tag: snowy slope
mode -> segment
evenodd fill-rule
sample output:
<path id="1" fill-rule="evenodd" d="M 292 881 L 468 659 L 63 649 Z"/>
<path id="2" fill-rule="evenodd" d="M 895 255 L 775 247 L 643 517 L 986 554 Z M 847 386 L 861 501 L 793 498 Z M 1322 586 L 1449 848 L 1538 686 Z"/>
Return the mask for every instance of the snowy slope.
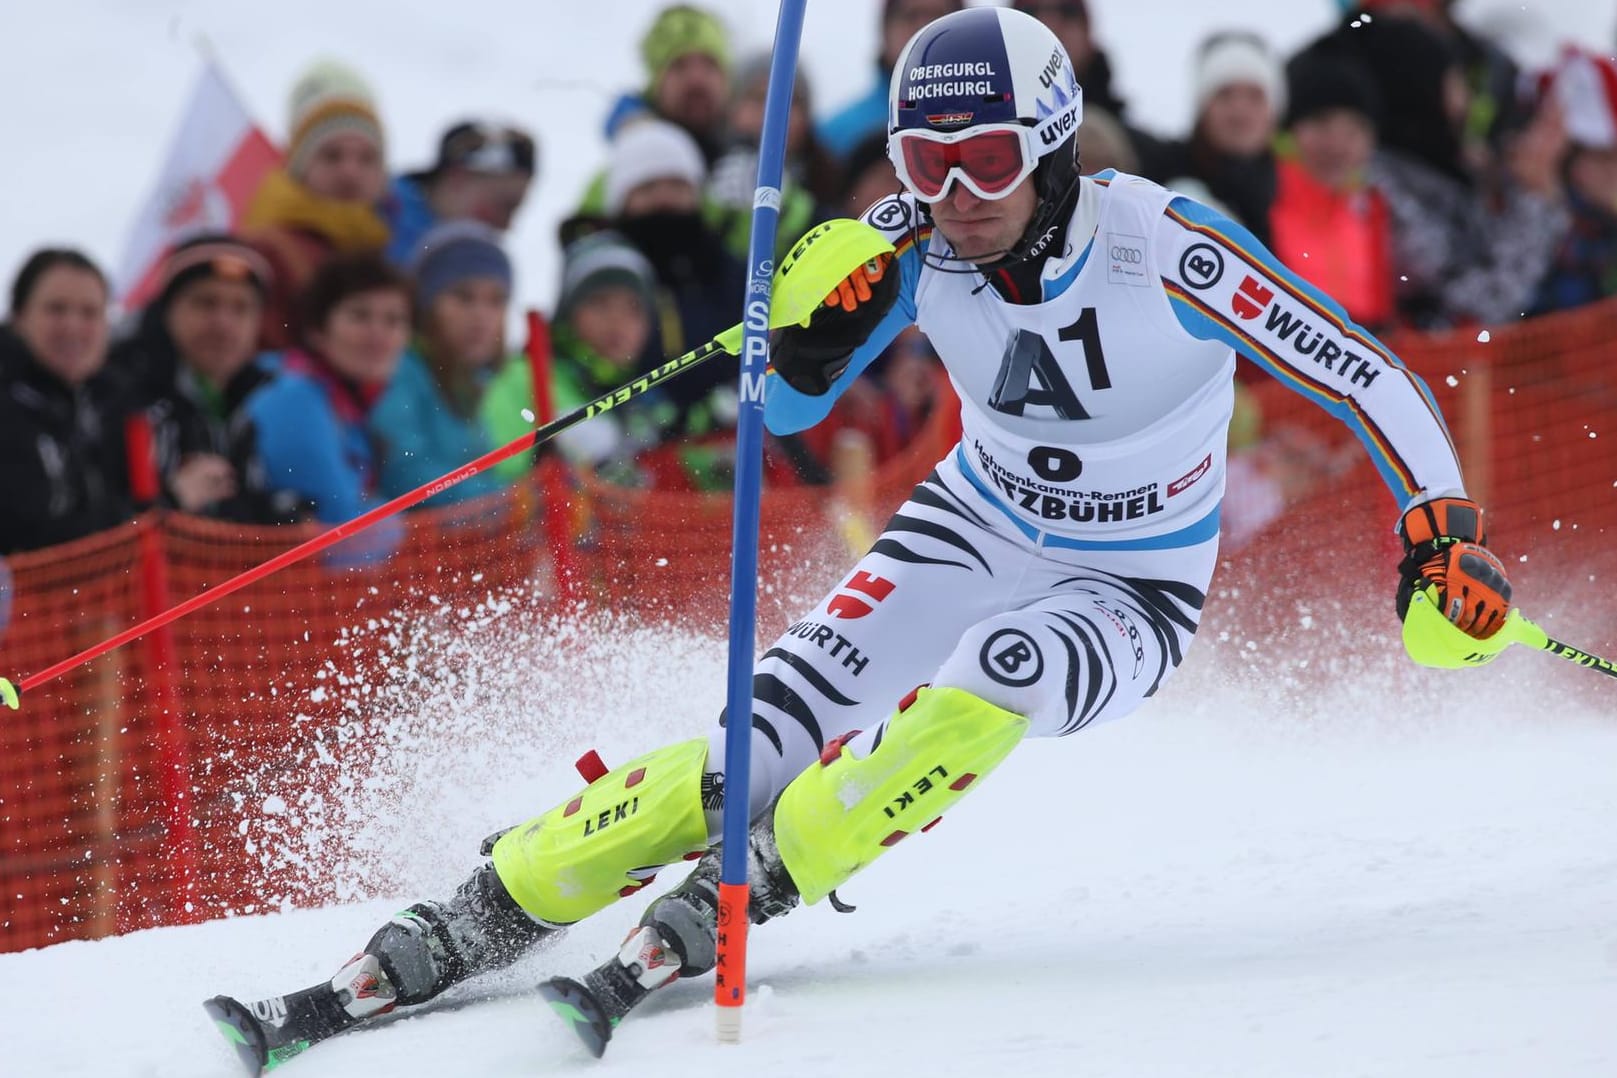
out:
<path id="1" fill-rule="evenodd" d="M 872 1075 L 903 1073 L 1123 1076 L 1605 1076 L 1617 1073 L 1617 831 L 1617 728 L 1608 694 L 1580 707 L 1565 700 L 1594 676 L 1527 653 L 1418 695 L 1449 704 L 1412 702 L 1406 665 L 1390 652 L 1304 709 L 1278 705 L 1273 670 L 1238 675 L 1241 644 L 1201 640 L 1184 674 L 1141 715 L 1061 741 L 1031 743 L 927 837 L 904 846 L 842 890 L 857 914 L 811 908 L 755 932 L 746 1043 L 728 1051 L 713 1045 L 709 981 L 675 986 L 624 1027 L 605 1062 L 590 1061 L 527 989 L 550 972 L 581 972 L 608 953 L 641 905 L 626 902 L 473 994 L 486 999 L 337 1039 L 292 1064 L 287 1075 L 659 1075 Z M 394 716 L 387 750 L 352 779 L 368 791 L 362 873 L 388 901 L 238 919 L 0 956 L 1 1074 L 194 1077 L 233 1074 L 233 1058 L 196 1004 L 217 991 L 256 997 L 327 977 L 399 903 L 445 891 L 470 868 L 479 835 L 563 799 L 575 784 L 564 761 L 597 744 L 610 761 L 707 725 L 722 692 L 720 644 L 660 633 L 513 653 L 480 644 L 437 668 L 466 706 L 448 718 L 435 700 Z M 673 673 L 655 694 L 634 691 L 614 677 L 631 663 Z M 684 701 L 675 712 L 645 712 L 662 700 Z"/>
<path id="2" fill-rule="evenodd" d="M 146 198 L 200 65 L 197 43 L 204 41 L 221 60 L 254 114 L 275 138 L 285 135 L 286 94 L 300 66 L 319 54 L 343 57 L 369 76 L 377 90 L 395 168 L 428 164 L 442 129 L 467 115 L 509 117 L 536 131 L 541 139 L 541 178 L 512 235 L 520 303 L 550 308 L 558 267 L 554 226 L 571 208 L 604 155 L 599 126 L 613 97 L 642 78 L 635 42 L 663 0 L 617 0 L 595 5 L 525 0 L 401 0 L 275 0 L 274 4 L 163 0 L 8 0 L 0 4 L 0 142 L 5 158 L 5 197 L 0 200 L 0 281 L 7 285 L 26 252 L 47 242 L 82 245 L 107 266 L 117 266 L 137 206 Z M 1177 132 L 1189 121 L 1188 70 L 1193 47 L 1208 31 L 1238 27 L 1259 29 L 1281 50 L 1291 50 L 1333 22 L 1336 0 L 1230 0 L 1210 6 L 1183 0 L 1091 0 L 1097 27 L 1139 123 L 1162 131 Z M 809 0 L 803 57 L 821 112 L 863 93 L 872 80 L 878 0 Z M 1614 0 L 1461 0 L 1461 11 L 1477 23 L 1504 27 L 1506 44 L 1529 63 L 1546 60 L 1560 36 L 1610 47 L 1617 18 Z M 727 18 L 743 55 L 768 47 L 776 6 L 764 0 L 705 0 Z"/>

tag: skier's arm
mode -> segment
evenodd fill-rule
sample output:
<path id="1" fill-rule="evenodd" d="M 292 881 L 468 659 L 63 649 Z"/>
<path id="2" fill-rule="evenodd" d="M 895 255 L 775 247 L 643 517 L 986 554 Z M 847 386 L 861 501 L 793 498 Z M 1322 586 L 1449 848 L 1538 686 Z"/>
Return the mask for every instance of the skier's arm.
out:
<path id="1" fill-rule="evenodd" d="M 1340 305 L 1283 265 L 1248 230 L 1206 206 L 1181 196 L 1171 202 L 1158 227 L 1159 268 L 1174 311 L 1185 331 L 1200 339 L 1221 341 L 1257 363 L 1278 380 L 1343 421 L 1361 440 L 1401 508 L 1437 495 L 1464 495 L 1459 460 L 1445 423 L 1425 383 L 1378 340 L 1350 319 Z"/>
<path id="2" fill-rule="evenodd" d="M 1405 548 L 1395 605 L 1401 618 L 1407 613 L 1413 592 L 1430 590 L 1438 607 L 1455 625 L 1474 637 L 1485 638 L 1497 631 L 1508 613 L 1511 589 L 1502 563 L 1487 549 L 1483 509 L 1465 496 L 1458 458 L 1439 410 L 1424 382 L 1375 338 L 1351 320 L 1341 306 L 1281 264 L 1249 231 L 1207 207 L 1183 197 L 1172 200 L 1158 227 L 1157 248 L 1164 285 L 1180 324 L 1196 338 L 1222 341 L 1256 362 L 1279 380 L 1344 421 L 1363 442 L 1404 512 L 1397 527 Z"/>
<path id="3" fill-rule="evenodd" d="M 911 227 L 914 208 L 907 198 L 896 196 L 873 205 L 861 218 L 892 240 L 896 253 L 880 268 L 880 280 L 863 269 L 841 284 L 805 327 L 790 327 L 779 332 L 772 347 L 772 377 L 766 391 L 765 416 L 767 428 L 777 435 L 791 434 L 819 423 L 829 412 L 840 395 L 916 317 L 915 294 L 921 270 L 921 254 L 931 229 Z"/>

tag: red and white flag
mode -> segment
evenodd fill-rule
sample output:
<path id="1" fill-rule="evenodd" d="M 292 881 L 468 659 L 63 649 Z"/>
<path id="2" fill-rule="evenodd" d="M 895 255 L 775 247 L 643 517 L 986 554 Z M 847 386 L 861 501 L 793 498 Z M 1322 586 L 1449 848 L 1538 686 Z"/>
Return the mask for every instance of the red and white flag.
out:
<path id="1" fill-rule="evenodd" d="M 141 209 L 129 236 L 119 276 L 120 302 L 125 310 L 136 310 L 155 296 L 161 259 L 173 245 L 201 232 L 233 230 L 264 176 L 281 163 L 281 154 L 254 121 L 216 64 L 209 60 L 195 88 L 154 189 Z"/>

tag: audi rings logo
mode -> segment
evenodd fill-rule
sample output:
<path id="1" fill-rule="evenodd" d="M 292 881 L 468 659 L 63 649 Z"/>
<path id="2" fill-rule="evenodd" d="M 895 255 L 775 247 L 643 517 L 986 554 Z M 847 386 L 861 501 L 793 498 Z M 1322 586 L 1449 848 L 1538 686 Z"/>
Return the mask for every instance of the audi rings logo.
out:
<path id="1" fill-rule="evenodd" d="M 1110 249 L 1110 255 L 1113 261 L 1131 265 L 1140 265 L 1143 261 L 1143 252 L 1136 248 L 1113 244 Z"/>

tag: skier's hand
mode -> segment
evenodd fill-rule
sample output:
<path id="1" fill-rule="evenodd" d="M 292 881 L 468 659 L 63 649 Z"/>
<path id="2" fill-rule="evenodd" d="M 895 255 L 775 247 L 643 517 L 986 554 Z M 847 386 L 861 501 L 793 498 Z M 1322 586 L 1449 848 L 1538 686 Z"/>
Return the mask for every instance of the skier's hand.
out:
<path id="1" fill-rule="evenodd" d="M 892 254 L 883 253 L 843 279 L 811 317 L 807 326 L 793 325 L 779 331 L 773 343 L 771 366 L 792 388 L 809 395 L 823 395 L 847 367 L 854 351 L 865 341 L 891 309 L 898 296 L 900 276 Z"/>
<path id="2" fill-rule="evenodd" d="M 1403 517 L 1398 529 L 1404 543 L 1405 555 L 1399 566 L 1401 578 L 1396 603 L 1400 619 L 1406 616 L 1413 591 L 1436 585 L 1438 607 L 1458 628 L 1478 639 L 1488 639 L 1504 624 L 1510 608 L 1511 588 L 1502 562 L 1486 548 L 1482 509 L 1475 502 L 1460 498 L 1438 498 L 1412 507 Z"/>

